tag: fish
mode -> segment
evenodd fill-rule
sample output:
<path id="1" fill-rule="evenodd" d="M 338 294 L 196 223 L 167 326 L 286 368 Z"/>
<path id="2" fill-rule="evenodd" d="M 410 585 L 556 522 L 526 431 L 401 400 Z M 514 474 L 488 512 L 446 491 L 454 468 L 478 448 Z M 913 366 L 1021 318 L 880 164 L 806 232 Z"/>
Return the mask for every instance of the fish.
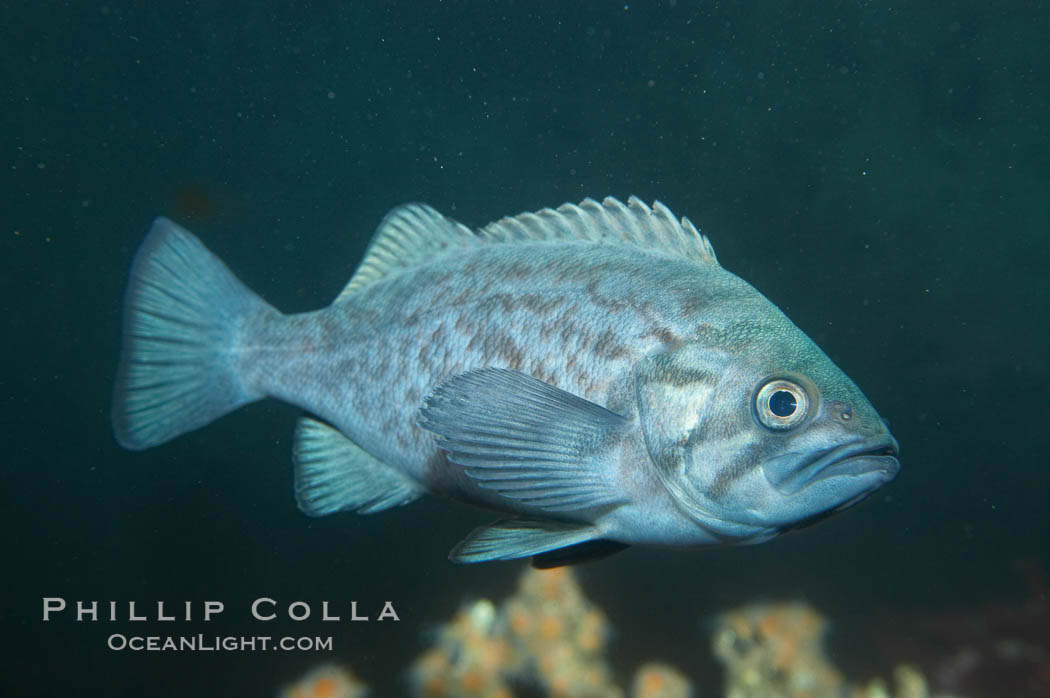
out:
<path id="1" fill-rule="evenodd" d="M 166 218 L 156 218 L 135 256 L 125 291 L 122 347 L 113 391 L 112 426 L 118 444 L 132 451 L 155 447 L 257 400 L 273 397 L 303 409 L 292 443 L 296 506 L 309 517 L 351 511 L 366 515 L 408 504 L 426 493 L 489 510 L 498 518 L 472 531 L 448 553 L 457 564 L 528 558 L 538 567 L 569 564 L 639 546 L 687 549 L 761 542 L 846 509 L 897 477 L 899 446 L 868 399 L 816 344 L 755 288 L 720 265 L 708 237 L 657 200 L 650 206 L 632 195 L 626 204 L 612 197 L 504 218 L 474 230 L 419 202 L 395 207 L 381 222 L 348 285 L 327 308 L 284 315 L 247 287 L 193 234 Z"/>

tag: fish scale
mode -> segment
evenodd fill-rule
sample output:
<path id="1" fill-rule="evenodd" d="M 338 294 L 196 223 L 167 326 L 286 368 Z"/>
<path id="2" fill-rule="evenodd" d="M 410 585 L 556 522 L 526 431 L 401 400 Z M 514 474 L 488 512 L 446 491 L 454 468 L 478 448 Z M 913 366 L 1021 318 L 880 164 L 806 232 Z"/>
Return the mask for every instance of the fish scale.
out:
<path id="1" fill-rule="evenodd" d="M 614 317 L 600 310 L 604 303 L 589 285 L 594 278 L 609 287 L 631 284 L 641 265 L 631 251 L 617 248 L 594 250 L 584 246 L 554 246 L 538 244 L 524 250 L 532 274 L 528 286 L 543 290 L 524 293 L 506 269 L 520 251 L 493 246 L 471 249 L 466 256 L 450 255 L 364 289 L 322 311 L 294 320 L 295 329 L 285 329 L 282 315 L 267 319 L 274 325 L 257 331 L 268 338 L 265 358 L 247 360 L 257 368 L 256 388 L 317 414 L 384 461 L 398 464 L 418 477 L 434 450 L 433 439 L 415 425 L 420 398 L 450 376 L 483 367 L 507 368 L 536 376 L 556 387 L 606 405 L 611 387 L 625 381 L 636 358 L 659 346 L 665 329 L 680 330 L 669 313 L 635 298 Z M 305 360 L 299 335 L 330 334 L 324 352 Z M 371 423 L 383 424 L 381 433 L 371 437 Z M 621 270 L 617 279 L 607 272 L 614 262 Z M 566 269 L 573 270 L 570 279 L 560 279 Z M 290 345 L 286 351 L 273 350 L 284 342 Z M 362 316 L 382 318 L 378 322 L 358 319 Z M 328 330 L 310 330 L 308 322 Z"/>
<path id="2" fill-rule="evenodd" d="M 767 539 L 854 503 L 897 475 L 897 444 L 863 394 L 797 327 L 755 289 L 720 266 L 708 239 L 658 202 L 651 207 L 632 197 L 628 202 L 591 200 L 496 221 L 475 232 L 420 203 L 398 207 L 385 217 L 355 275 L 330 307 L 308 313 L 284 316 L 240 283 L 192 234 L 165 219 L 158 219 L 133 262 L 125 303 L 125 338 L 114 394 L 113 421 L 117 440 L 132 450 L 155 446 L 254 400 L 274 396 L 312 414 L 299 421 L 293 455 L 298 506 L 308 515 L 382 511 L 430 492 L 497 511 L 509 517 L 472 532 L 450 555 L 458 562 L 534 557 L 537 565 L 561 564 L 634 545 L 694 547 Z"/>

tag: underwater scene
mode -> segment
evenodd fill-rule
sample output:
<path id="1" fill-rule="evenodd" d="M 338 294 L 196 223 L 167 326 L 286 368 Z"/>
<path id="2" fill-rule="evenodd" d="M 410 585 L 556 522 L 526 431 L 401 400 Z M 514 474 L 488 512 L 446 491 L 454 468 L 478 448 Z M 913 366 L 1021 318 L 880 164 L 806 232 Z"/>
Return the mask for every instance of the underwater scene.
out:
<path id="1" fill-rule="evenodd" d="M 0 504 L 5 527 L 0 696 L 268 696 L 284 698 L 1033 698 L 1050 694 L 1050 9 L 1037 3 L 522 2 L 9 2 L 0 7 L 3 141 L 0 264 L 4 460 Z"/>

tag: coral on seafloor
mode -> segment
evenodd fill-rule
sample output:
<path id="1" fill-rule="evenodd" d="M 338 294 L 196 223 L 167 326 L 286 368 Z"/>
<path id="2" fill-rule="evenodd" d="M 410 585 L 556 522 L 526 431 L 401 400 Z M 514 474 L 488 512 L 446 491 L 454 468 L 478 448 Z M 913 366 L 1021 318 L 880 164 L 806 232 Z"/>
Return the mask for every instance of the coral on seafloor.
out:
<path id="1" fill-rule="evenodd" d="M 924 676 L 914 667 L 899 664 L 894 673 L 894 691 L 890 691 L 883 680 L 875 679 L 863 685 L 850 686 L 831 664 L 824 651 L 823 642 L 827 624 L 824 617 L 804 603 L 771 603 L 750 605 L 721 615 L 712 642 L 713 651 L 725 668 L 725 698 L 890 698 L 951 698 L 944 695 L 935 696 L 929 692 Z"/>
<path id="2" fill-rule="evenodd" d="M 584 597 L 571 571 L 565 567 L 549 570 L 528 570 L 521 578 L 518 591 L 498 609 L 488 600 L 477 601 L 463 609 L 439 633 L 435 644 L 414 662 L 410 670 L 411 680 L 415 695 L 429 698 L 443 697 L 512 698 L 511 681 L 533 686 L 547 695 L 560 698 L 619 698 L 623 693 L 613 682 L 604 655 L 608 623 L 603 613 Z"/>
<path id="3" fill-rule="evenodd" d="M 913 666 L 903 664 L 897 666 L 894 671 L 894 690 L 890 692 L 882 679 L 874 679 L 862 686 L 855 687 L 850 694 L 850 698 L 930 698 L 952 698 L 944 694 L 939 694 L 935 696 L 929 692 L 925 678 L 921 672 Z"/>
<path id="4" fill-rule="evenodd" d="M 654 662 L 649 662 L 641 666 L 635 674 L 632 684 L 632 690 L 631 694 L 633 698 L 689 698 L 693 695 L 691 683 L 685 675 L 670 666 Z"/>
<path id="5" fill-rule="evenodd" d="M 536 570 L 526 569 L 514 594 L 500 605 L 484 599 L 467 604 L 434 634 L 432 644 L 410 665 L 408 687 L 414 698 L 519 698 L 537 696 L 561 698 L 699 698 L 686 675 L 661 663 L 645 663 L 635 672 L 628 694 L 617 684 L 605 655 L 610 626 L 605 614 L 584 596 L 571 568 Z M 950 698 L 932 695 L 920 670 L 908 665 L 897 666 L 891 688 L 880 678 L 864 684 L 849 684 L 828 659 L 823 648 L 826 621 L 817 611 L 803 603 L 752 604 L 720 615 L 712 640 L 713 653 L 724 667 L 723 695 L 727 698 Z M 328 665 L 318 668 L 280 694 L 284 698 L 358 698 L 365 695 L 365 687 L 344 669 Z"/>
<path id="6" fill-rule="evenodd" d="M 342 667 L 332 664 L 324 664 L 313 669 L 306 675 L 290 686 L 283 689 L 280 694 L 280 698 L 364 698 L 367 694 L 367 687 L 357 679 L 351 671 Z"/>
<path id="7" fill-rule="evenodd" d="M 780 604 L 756 604 L 722 614 L 712 641 L 713 653 L 725 665 L 725 673 L 726 698 L 839 698 L 843 677 L 825 658 L 822 646 L 825 620 L 811 608 L 802 604 L 784 603 Z"/>
<path id="8" fill-rule="evenodd" d="M 410 670 L 410 679 L 414 694 L 420 696 L 482 696 L 494 698 L 512 698 L 512 693 L 505 679 L 516 661 L 502 627 L 502 622 L 495 607 L 490 601 L 483 599 L 474 602 L 463 608 L 438 633 L 436 643 L 415 660 Z"/>

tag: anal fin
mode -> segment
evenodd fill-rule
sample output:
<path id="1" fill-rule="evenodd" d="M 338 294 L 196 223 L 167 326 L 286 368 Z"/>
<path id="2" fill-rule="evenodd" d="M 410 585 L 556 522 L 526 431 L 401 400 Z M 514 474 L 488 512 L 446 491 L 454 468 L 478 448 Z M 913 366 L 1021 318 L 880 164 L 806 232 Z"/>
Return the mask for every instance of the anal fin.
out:
<path id="1" fill-rule="evenodd" d="M 301 418 L 297 426 L 294 439 L 295 495 L 299 509 L 310 516 L 321 516 L 345 510 L 353 510 L 360 514 L 368 514 L 408 503 L 419 497 L 424 491 L 419 484 L 370 455 L 333 427 L 312 418 Z"/>

